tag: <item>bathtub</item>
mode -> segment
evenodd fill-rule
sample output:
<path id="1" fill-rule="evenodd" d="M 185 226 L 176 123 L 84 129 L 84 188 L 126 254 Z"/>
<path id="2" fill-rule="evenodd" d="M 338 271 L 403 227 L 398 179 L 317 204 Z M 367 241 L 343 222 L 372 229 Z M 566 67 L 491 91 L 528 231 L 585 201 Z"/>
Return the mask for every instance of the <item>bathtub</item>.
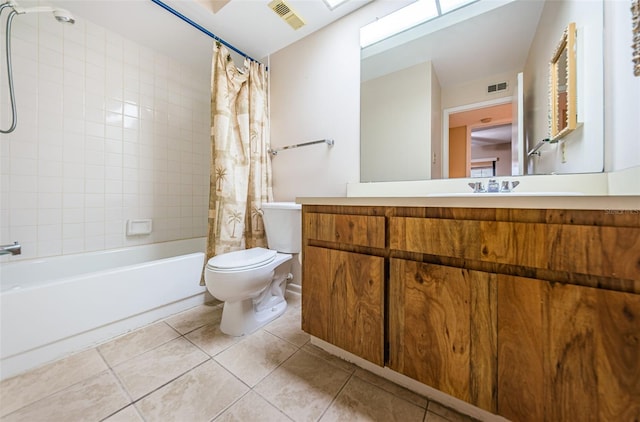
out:
<path id="1" fill-rule="evenodd" d="M 4 379 L 45 363 L 86 348 L 204 302 L 206 288 L 199 285 L 204 263 L 206 238 L 197 238 L 74 255 L 68 255 L 0 264 L 0 379 Z"/>

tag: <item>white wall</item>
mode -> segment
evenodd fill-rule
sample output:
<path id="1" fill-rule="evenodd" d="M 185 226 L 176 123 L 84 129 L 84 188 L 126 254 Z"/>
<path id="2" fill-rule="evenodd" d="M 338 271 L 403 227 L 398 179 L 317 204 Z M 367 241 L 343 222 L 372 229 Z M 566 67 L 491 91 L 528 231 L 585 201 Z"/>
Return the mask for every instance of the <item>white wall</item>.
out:
<path id="1" fill-rule="evenodd" d="M 442 88 L 442 109 L 445 109 L 494 100 L 498 98 L 511 97 L 514 95 L 514 89 L 516 85 L 518 71 L 510 71 L 475 80 L 459 85 Z M 507 89 L 500 91 L 491 93 L 487 92 L 487 86 L 507 81 Z"/>
<path id="2" fill-rule="evenodd" d="M 431 113 L 431 97 L 432 67 L 429 61 L 370 80 L 361 83 L 361 138 L 367 140 L 361 144 L 361 182 L 416 180 L 430 179 L 431 173 L 430 165 Z"/>
<path id="3" fill-rule="evenodd" d="M 549 62 L 569 22 L 576 22 L 583 47 L 578 53 L 578 107 L 583 109 L 581 121 L 582 125 L 564 138 L 561 142 L 543 146 L 540 156 L 533 156 L 528 165 L 537 174 L 599 172 L 603 170 L 604 160 L 603 68 L 602 63 L 603 58 L 602 41 L 603 7 L 601 2 L 593 1 L 570 0 L 561 2 L 553 1 L 546 2 L 524 71 L 525 117 L 525 132 L 527 136 L 525 150 L 530 150 L 541 140 L 549 137 L 548 117 L 549 109 Z M 563 142 L 565 150 L 564 157 L 562 152 Z"/>
<path id="4" fill-rule="evenodd" d="M 377 1 L 370 4 L 272 55 L 269 61 L 271 77 L 271 145 L 275 147 L 326 138 L 334 138 L 335 146 L 316 145 L 282 152 L 273 158 L 274 195 L 276 200 L 292 200 L 299 196 L 346 196 L 346 183 L 358 182 L 360 174 L 360 60 L 359 29 L 364 25 L 391 12 L 402 5 L 395 1 Z"/>
<path id="5" fill-rule="evenodd" d="M 605 34 L 605 72 L 607 76 L 605 80 L 605 137 L 607 141 L 605 145 L 605 171 L 616 171 L 640 165 L 640 77 L 633 76 L 633 64 L 631 60 L 632 49 L 630 47 L 632 42 L 631 23 L 631 13 L 628 1 L 618 0 L 606 0 L 605 5 L 605 26 L 608 30 Z"/>
<path id="6" fill-rule="evenodd" d="M 12 51 L 18 119 L 17 131 L 0 137 L 1 214 L 0 243 L 22 242 L 22 255 L 2 260 L 31 258 L 114 248 L 134 244 L 151 243 L 206 235 L 208 201 L 210 68 L 192 69 L 77 16 L 75 25 L 61 25 L 49 13 L 21 15 L 14 18 Z M 125 237 L 125 221 L 138 218 L 152 218 L 154 231 L 148 236 L 129 238 Z M 4 63 L 0 72 L 0 125 L 4 130 L 9 126 L 10 116 Z"/>
<path id="7" fill-rule="evenodd" d="M 496 166 L 496 176 L 510 176 L 512 168 L 511 163 L 511 143 L 501 143 L 503 144 L 488 145 L 476 147 L 472 146 L 472 159 L 490 158 L 497 157 L 498 159 Z"/>
<path id="8" fill-rule="evenodd" d="M 350 84 L 359 81 L 359 51 L 358 38 L 352 34 L 348 25 L 340 25 L 340 21 L 331 26 L 332 31 L 322 30 L 271 56 L 269 63 L 271 79 L 271 144 L 272 148 L 327 138 L 335 140 L 335 146 L 316 145 L 282 152 L 272 160 L 273 166 L 274 196 L 276 200 L 293 200 L 296 196 L 311 195 L 322 196 L 345 195 L 345 183 L 359 180 L 359 89 L 352 89 Z"/>

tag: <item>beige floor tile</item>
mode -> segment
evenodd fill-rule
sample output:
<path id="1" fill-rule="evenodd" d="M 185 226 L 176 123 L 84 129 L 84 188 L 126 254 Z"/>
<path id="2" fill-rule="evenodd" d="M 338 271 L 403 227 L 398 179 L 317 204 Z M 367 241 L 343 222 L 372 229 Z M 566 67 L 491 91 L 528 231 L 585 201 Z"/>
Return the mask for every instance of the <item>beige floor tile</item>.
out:
<path id="1" fill-rule="evenodd" d="M 299 347 L 301 347 L 309 341 L 310 337 L 309 335 L 301 329 L 301 324 L 300 313 L 295 311 L 285 314 L 268 324 L 264 329 L 269 332 Z"/>
<path id="2" fill-rule="evenodd" d="M 112 368 L 134 401 L 186 372 L 209 358 L 205 353 L 183 338 L 178 338 Z"/>
<path id="3" fill-rule="evenodd" d="M 426 410 L 396 396 L 355 376 L 353 376 L 320 420 L 325 421 L 377 421 L 422 422 Z"/>
<path id="4" fill-rule="evenodd" d="M 214 324 L 220 321 L 222 309 L 222 304 L 215 304 L 211 303 L 195 307 L 163 320 L 180 333 L 185 334 L 203 326 L 209 324 Z"/>
<path id="5" fill-rule="evenodd" d="M 115 414 L 104 420 L 103 422 L 145 422 L 140 415 L 134 405 L 129 405 L 129 406 L 121 410 Z"/>
<path id="6" fill-rule="evenodd" d="M 333 399 L 351 376 L 349 372 L 344 371 L 320 358 L 300 350 L 260 383 L 256 386 L 254 390 L 294 420 L 299 421 L 314 421 L 318 419 L 330 404 Z"/>
<path id="7" fill-rule="evenodd" d="M 430 401 L 427 408 L 429 412 L 436 414 L 443 417 L 447 420 L 451 422 L 470 422 L 475 420 L 475 419 L 467 415 L 458 412 L 433 401 Z"/>
<path id="8" fill-rule="evenodd" d="M 214 359 L 224 367 L 247 384 L 252 387 L 271 372 L 294 353 L 298 349 L 289 343 L 267 332 L 260 330 L 248 336 L 241 341 L 217 355 Z"/>
<path id="9" fill-rule="evenodd" d="M 109 365 L 114 366 L 138 355 L 153 349 L 181 335 L 163 321 L 137 330 L 109 342 L 97 348 Z"/>
<path id="10" fill-rule="evenodd" d="M 239 381 L 217 363 L 210 360 L 137 402 L 136 406 L 146 421 L 209 421 L 237 400 L 248 391 L 248 387 Z"/>
<path id="11" fill-rule="evenodd" d="M 449 422 L 449 420 L 435 413 L 430 412 L 426 412 L 425 418 L 424 421 L 427 422 Z"/>
<path id="12" fill-rule="evenodd" d="M 3 422 L 24 421 L 70 422 L 75 421 L 98 421 L 114 413 L 128 404 L 129 400 L 118 382 L 110 371 L 106 371 L 101 374 L 71 386 L 61 391 L 36 402 L 13 413 L 3 418 Z"/>
<path id="13" fill-rule="evenodd" d="M 332 355 L 328 353 L 322 349 L 310 343 L 306 343 L 301 349 L 317 357 L 318 357 L 339 368 L 352 373 L 356 370 L 357 366 L 336 356 Z"/>
<path id="14" fill-rule="evenodd" d="M 427 408 L 428 400 L 424 397 L 411 391 L 392 382 L 360 368 L 357 368 L 354 375 L 390 393 L 395 395 L 420 407 Z"/>
<path id="15" fill-rule="evenodd" d="M 227 335 L 220 330 L 219 324 L 214 324 L 212 325 L 207 325 L 197 329 L 185 335 L 187 339 L 211 356 L 215 356 L 243 339 L 242 337 L 236 337 Z"/>
<path id="16" fill-rule="evenodd" d="M 90 349 L 36 369 L 21 375 L 0 382 L 0 396 L 2 400 L 2 405 L 0 409 L 0 416 L 10 413 L 47 396 L 57 392 L 108 369 L 103 360 L 95 349 Z"/>
<path id="17" fill-rule="evenodd" d="M 267 421 L 346 420 L 423 420 L 427 422 L 471 422 L 475 419 L 434 402 L 429 402 L 423 397 L 357 367 L 311 344 L 308 335 L 300 330 L 300 307 L 289 299 L 289 307 L 283 316 L 251 335 L 243 337 L 232 337 L 219 332 L 222 306 L 209 305 L 199 306 L 161 322 L 131 333 L 93 349 L 77 354 L 19 376 L 0 382 L 0 421 L 75 421 L 102 420 L 106 422 L 177 421 L 236 421 L 259 420 Z M 135 406 L 130 404 L 131 399 L 139 400 Z M 255 387 L 253 392 L 245 384 Z M 177 333 L 186 333 L 184 338 Z"/>
<path id="18" fill-rule="evenodd" d="M 273 422 L 292 421 L 285 415 L 259 395 L 251 391 L 240 400 L 218 417 L 214 422 L 241 422 L 252 421 Z"/>

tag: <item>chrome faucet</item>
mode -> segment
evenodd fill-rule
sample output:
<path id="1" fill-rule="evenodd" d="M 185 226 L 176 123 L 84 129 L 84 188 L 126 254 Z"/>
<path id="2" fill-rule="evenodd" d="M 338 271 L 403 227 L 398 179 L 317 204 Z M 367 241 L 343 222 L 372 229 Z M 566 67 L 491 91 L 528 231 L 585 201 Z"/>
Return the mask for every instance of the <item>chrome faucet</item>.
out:
<path id="1" fill-rule="evenodd" d="M 500 192 L 510 192 L 516 187 L 521 183 L 519 181 L 515 181 L 509 182 L 511 181 L 504 180 L 501 184 Z"/>
<path id="2" fill-rule="evenodd" d="M 468 184 L 473 190 L 474 193 L 479 193 L 486 192 L 486 191 L 482 182 L 478 181 L 477 182 L 469 183 Z"/>
<path id="3" fill-rule="evenodd" d="M 20 255 L 21 253 L 21 246 L 16 240 L 13 244 L 5 245 L 0 245 L 0 255 L 5 255 L 9 254 L 14 255 Z"/>
<path id="4" fill-rule="evenodd" d="M 495 193 L 499 192 L 500 188 L 500 186 L 498 182 L 494 179 L 490 179 L 488 183 L 487 192 L 494 193 Z"/>
<path id="5" fill-rule="evenodd" d="M 504 180 L 499 183 L 494 179 L 490 179 L 486 188 L 483 183 L 479 181 L 475 182 L 467 183 L 472 188 L 474 193 L 507 193 L 512 191 L 516 187 L 521 183 L 518 181 L 512 181 Z"/>

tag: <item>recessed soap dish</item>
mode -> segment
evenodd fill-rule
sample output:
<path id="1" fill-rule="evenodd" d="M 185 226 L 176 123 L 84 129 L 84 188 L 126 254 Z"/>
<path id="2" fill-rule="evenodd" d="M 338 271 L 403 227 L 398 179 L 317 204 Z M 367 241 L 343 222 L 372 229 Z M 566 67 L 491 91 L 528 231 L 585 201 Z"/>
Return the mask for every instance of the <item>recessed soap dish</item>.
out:
<path id="1" fill-rule="evenodd" d="M 126 229 L 126 235 L 131 236 L 146 235 L 152 233 L 152 219 L 138 219 L 134 220 L 127 220 Z"/>

